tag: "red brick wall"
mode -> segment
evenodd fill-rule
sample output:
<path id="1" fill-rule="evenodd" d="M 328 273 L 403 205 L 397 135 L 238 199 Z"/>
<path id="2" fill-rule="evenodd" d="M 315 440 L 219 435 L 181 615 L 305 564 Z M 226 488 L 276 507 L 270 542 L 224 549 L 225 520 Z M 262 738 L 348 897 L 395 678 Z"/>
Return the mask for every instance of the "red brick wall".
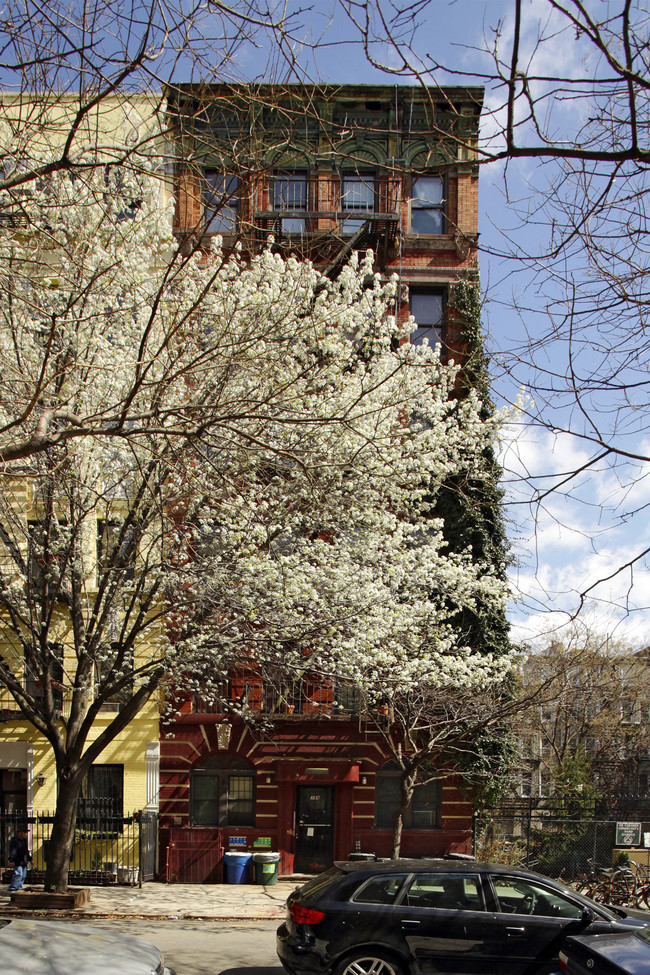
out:
<path id="1" fill-rule="evenodd" d="M 170 878 L 186 877 L 185 882 L 210 882 L 196 879 L 203 872 L 206 878 L 219 868 L 220 858 L 209 852 L 215 845 L 214 831 L 201 827 L 189 828 L 189 775 L 192 767 L 211 754 L 237 754 L 257 767 L 256 827 L 222 829 L 221 842 L 226 849 L 228 833 L 246 837 L 249 849 L 258 837 L 271 837 L 272 848 L 281 853 L 280 873 L 293 873 L 293 805 L 295 801 L 295 783 L 309 782 L 309 766 L 328 767 L 331 776 L 322 783 L 334 782 L 337 806 L 334 859 L 345 859 L 358 845 L 362 851 L 389 857 L 392 845 L 391 831 L 374 829 L 374 774 L 390 757 L 382 747 L 380 735 L 369 724 L 364 728 L 357 722 L 335 719 L 317 720 L 299 717 L 286 718 L 275 726 L 272 737 L 256 735 L 241 724 L 233 723 L 228 750 L 218 748 L 217 729 L 219 716 L 189 715 L 168 726 L 161 741 L 160 808 L 161 865 L 166 863 Z M 461 794 L 452 780 L 442 783 L 441 827 L 433 830 L 404 830 L 401 855 L 406 856 L 438 855 L 447 852 L 471 852 L 472 807 L 467 795 Z"/>

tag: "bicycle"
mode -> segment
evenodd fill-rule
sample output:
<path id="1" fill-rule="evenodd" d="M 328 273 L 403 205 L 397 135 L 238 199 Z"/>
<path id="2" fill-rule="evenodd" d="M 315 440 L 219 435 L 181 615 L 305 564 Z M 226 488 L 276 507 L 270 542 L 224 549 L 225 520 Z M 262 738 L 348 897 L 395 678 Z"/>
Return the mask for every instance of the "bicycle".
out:
<path id="1" fill-rule="evenodd" d="M 577 891 L 599 903 L 621 906 L 633 903 L 635 899 L 636 883 L 636 875 L 630 867 L 598 867 L 593 859 L 588 859 L 591 866 L 591 875 L 576 885 Z"/>
<path id="2" fill-rule="evenodd" d="M 635 877 L 635 882 L 633 904 L 635 908 L 640 909 L 650 910 L 650 866 L 639 864 L 634 861 L 630 861 L 631 868 L 633 868 Z"/>

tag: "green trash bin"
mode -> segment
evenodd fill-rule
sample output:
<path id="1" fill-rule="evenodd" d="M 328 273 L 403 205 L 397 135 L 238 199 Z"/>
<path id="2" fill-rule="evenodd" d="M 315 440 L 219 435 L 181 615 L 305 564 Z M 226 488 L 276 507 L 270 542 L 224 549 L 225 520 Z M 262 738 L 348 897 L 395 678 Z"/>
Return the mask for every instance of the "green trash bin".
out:
<path id="1" fill-rule="evenodd" d="M 255 883 L 267 886 L 276 884 L 278 879 L 278 865 L 280 858 L 280 853 L 267 852 L 269 853 L 253 853 L 253 859 L 255 874 Z"/>

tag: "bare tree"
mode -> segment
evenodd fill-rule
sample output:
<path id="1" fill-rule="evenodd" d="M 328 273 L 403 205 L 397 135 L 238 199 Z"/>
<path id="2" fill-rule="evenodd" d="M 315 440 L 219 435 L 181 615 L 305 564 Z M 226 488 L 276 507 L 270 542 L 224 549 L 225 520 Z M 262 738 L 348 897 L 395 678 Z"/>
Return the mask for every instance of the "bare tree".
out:
<path id="1" fill-rule="evenodd" d="M 368 716 L 374 723 L 394 763 L 400 796 L 390 797 L 394 801 L 392 857 L 399 858 L 403 830 L 418 790 L 432 783 L 455 782 L 470 790 L 477 805 L 499 794 L 499 784 L 508 773 L 514 750 L 514 739 L 510 731 L 514 715 L 533 706 L 529 695 L 514 699 L 510 682 L 500 682 L 468 692 L 455 688 L 422 682 L 407 691 L 398 690 L 378 699 L 376 706 L 368 709 Z M 429 806 L 435 807 L 435 799 L 427 796 Z"/>
<path id="2" fill-rule="evenodd" d="M 603 800 L 614 803 L 622 796 L 635 796 L 646 790 L 640 783 L 647 783 L 646 757 L 650 740 L 647 686 L 648 659 L 646 651 L 630 648 L 587 627 L 575 624 L 563 634 L 563 639 L 553 639 L 529 656 L 522 668 L 521 680 L 524 693 L 539 702 L 516 721 L 516 732 L 527 747 L 524 755 L 537 780 L 533 792 L 555 792 L 566 767 L 577 760 L 583 762 L 586 781 Z"/>
<path id="3" fill-rule="evenodd" d="M 574 594 L 565 604 L 576 612 L 588 598 L 613 600 L 619 614 L 638 607 L 633 589 L 637 573 L 646 569 L 649 549 L 644 544 L 630 545 L 621 558 L 609 557 L 607 526 L 616 529 L 645 521 L 644 483 L 647 473 L 647 285 L 648 263 L 646 202 L 648 187 L 650 91 L 647 3 L 631 0 L 591 3 L 586 0 L 513 1 L 496 9 L 488 4 L 483 11 L 483 36 L 469 50 L 465 36 L 443 53 L 429 53 L 434 44 L 429 29 L 440 9 L 426 0 L 398 4 L 347 0 L 342 4 L 373 65 L 395 75 L 415 77 L 430 86 L 433 78 L 484 84 L 486 91 L 480 159 L 503 172 L 502 213 L 491 212 L 493 230 L 481 237 L 482 247 L 492 253 L 491 322 L 494 373 L 499 394 L 512 399 L 523 385 L 531 393 L 521 413 L 526 423 L 560 441 L 558 464 L 526 469 L 523 463 L 512 470 L 511 479 L 519 483 L 518 504 L 529 506 L 536 521 L 558 518 L 557 509 L 565 504 L 584 504 L 585 511 L 571 514 L 605 562 L 582 579 L 573 578 Z M 507 339 L 502 321 L 514 308 L 519 320 Z M 614 489 L 591 489 L 597 480 L 615 485 Z M 479 7 L 469 6 L 479 35 Z"/>

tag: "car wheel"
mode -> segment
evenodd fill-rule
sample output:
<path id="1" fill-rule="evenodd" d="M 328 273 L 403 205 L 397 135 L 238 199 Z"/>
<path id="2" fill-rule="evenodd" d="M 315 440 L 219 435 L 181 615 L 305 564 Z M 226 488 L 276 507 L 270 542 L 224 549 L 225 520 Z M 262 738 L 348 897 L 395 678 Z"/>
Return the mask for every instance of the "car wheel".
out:
<path id="1" fill-rule="evenodd" d="M 370 951 L 348 957 L 338 964 L 334 971 L 334 975 L 405 975 L 404 967 L 392 957 L 379 951 Z"/>

